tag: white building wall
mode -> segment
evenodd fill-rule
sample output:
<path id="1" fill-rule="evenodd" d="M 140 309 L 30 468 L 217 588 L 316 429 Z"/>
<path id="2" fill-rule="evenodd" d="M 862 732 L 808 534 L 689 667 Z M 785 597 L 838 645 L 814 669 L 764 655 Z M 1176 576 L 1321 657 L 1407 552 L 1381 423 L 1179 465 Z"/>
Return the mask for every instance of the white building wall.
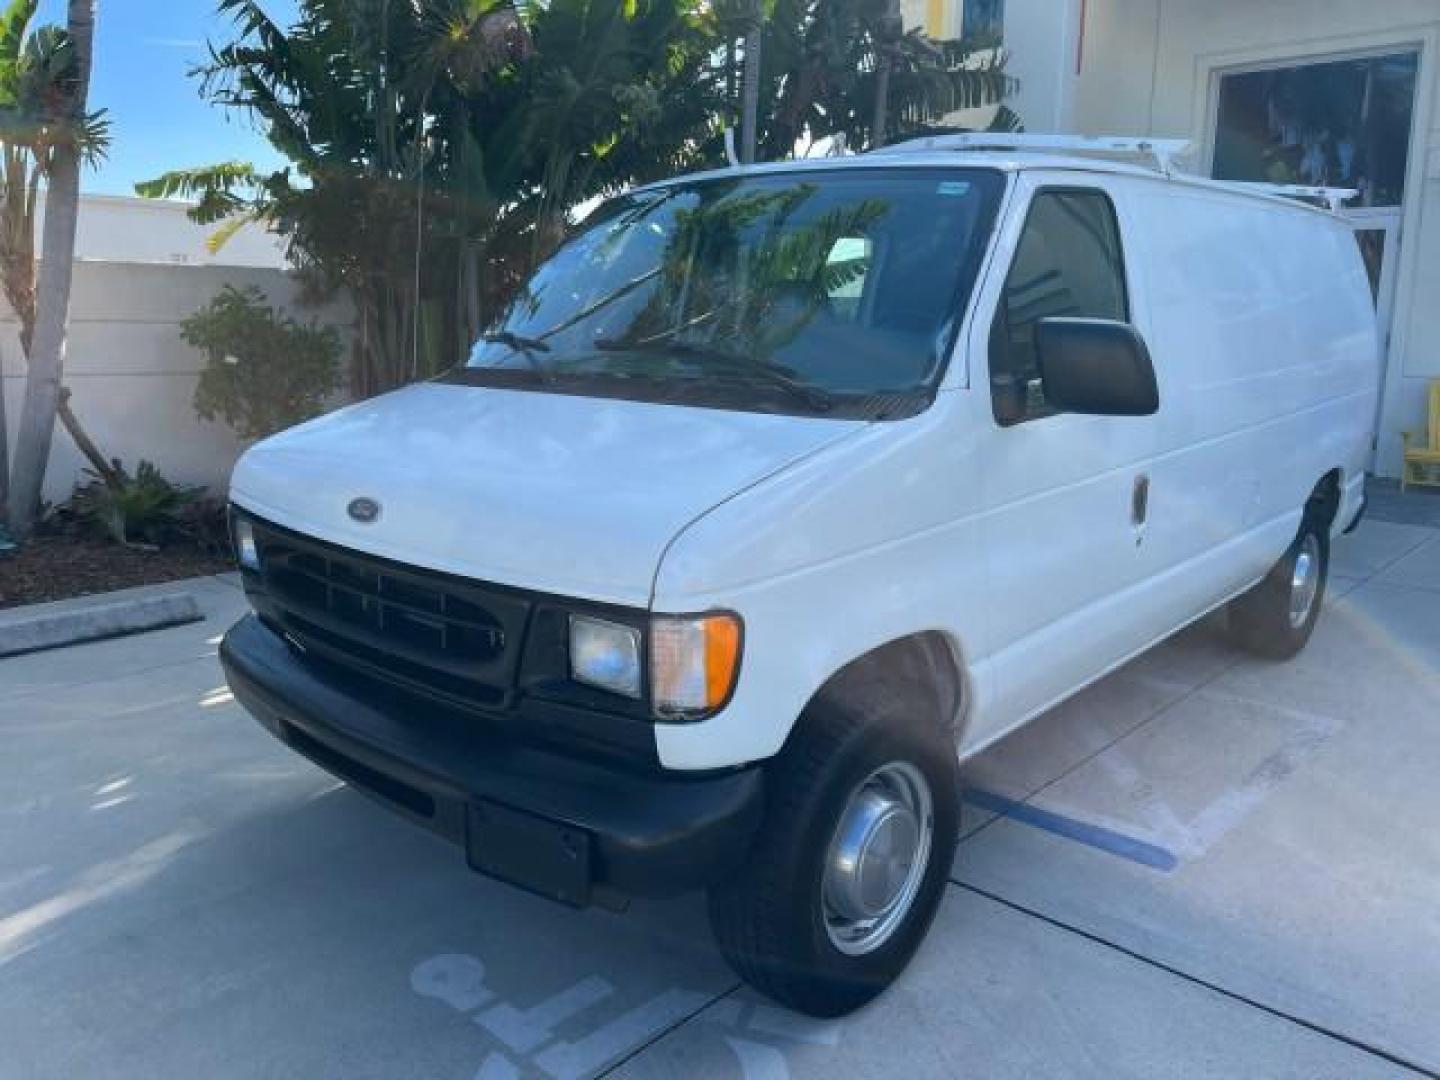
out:
<path id="1" fill-rule="evenodd" d="M 1019 91 L 1009 105 L 1022 117 L 1027 130 L 1041 132 L 1071 131 L 1074 123 L 1076 71 L 1082 61 L 1080 33 L 1082 0 L 1006 0 L 1005 27 L 1006 70 L 1019 80 Z"/>
<path id="2" fill-rule="evenodd" d="M 82 202 L 64 383 L 73 390 L 72 407 L 101 450 L 133 470 L 140 458 L 153 461 L 169 479 L 224 493 L 230 470 L 243 446 L 228 426 L 199 420 L 191 402 L 205 358 L 181 341 L 179 323 L 209 302 L 226 285 L 260 287 L 273 306 L 290 307 L 301 321 L 313 319 L 345 330 L 349 320 L 343 307 L 333 306 L 316 311 L 298 306 L 298 285 L 282 270 L 283 260 L 275 240 L 258 229 L 243 229 L 217 258 L 205 251 L 204 241 L 214 230 L 191 225 L 179 204 L 88 197 Z M 24 387 L 25 368 L 14 315 L 0 300 L 0 363 L 12 449 Z M 44 491 L 45 500 L 58 503 L 68 497 L 86 464 L 65 431 L 57 425 Z"/>
<path id="3" fill-rule="evenodd" d="M 1421 57 L 1387 377 L 1387 395 L 1377 435 L 1377 472 L 1398 476 L 1403 428 L 1422 425 L 1426 381 L 1440 375 L 1440 118 L 1440 0 L 1204 0 L 1084 0 L 1083 64 L 1055 67 L 1022 89 L 1020 111 L 1031 131 L 1054 129 L 1091 134 L 1143 134 L 1192 138 L 1203 148 L 1194 167 L 1207 168 L 1218 73 L 1227 69 L 1364 51 L 1419 48 Z M 1069 48 L 1068 0 L 1008 0 L 1006 34 L 1014 71 L 1021 72 L 1027 48 L 1046 59 Z"/>
<path id="4" fill-rule="evenodd" d="M 178 201 L 87 195 L 82 197 L 76 240 L 77 259 L 135 263 L 282 268 L 287 264 L 280 239 L 258 226 L 248 225 L 232 236 L 219 252 L 210 253 L 206 242 L 216 233 L 216 226 L 196 225 L 187 216 L 188 205 Z M 43 222 L 44 198 L 41 194 L 36 222 Z M 43 241 L 43 229 L 37 225 L 37 242 Z"/>

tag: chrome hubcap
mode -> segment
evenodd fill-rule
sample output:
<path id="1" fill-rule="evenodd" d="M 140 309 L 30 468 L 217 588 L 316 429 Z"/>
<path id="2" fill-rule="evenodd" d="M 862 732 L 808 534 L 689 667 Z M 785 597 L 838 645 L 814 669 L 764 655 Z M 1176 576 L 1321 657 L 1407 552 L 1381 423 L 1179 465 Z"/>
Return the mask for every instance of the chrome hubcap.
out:
<path id="1" fill-rule="evenodd" d="M 928 865 L 934 827 L 932 794 L 923 775 L 909 763 L 893 762 L 873 772 L 851 795 L 829 848 L 823 885 L 825 927 L 833 945 L 846 955 L 862 955 L 880 947 L 898 928 L 913 904 Z"/>
<path id="2" fill-rule="evenodd" d="M 1292 575 L 1289 616 L 1291 627 L 1298 630 L 1308 621 L 1318 593 L 1320 580 L 1320 557 L 1319 542 L 1313 534 L 1307 534 L 1295 559 Z"/>

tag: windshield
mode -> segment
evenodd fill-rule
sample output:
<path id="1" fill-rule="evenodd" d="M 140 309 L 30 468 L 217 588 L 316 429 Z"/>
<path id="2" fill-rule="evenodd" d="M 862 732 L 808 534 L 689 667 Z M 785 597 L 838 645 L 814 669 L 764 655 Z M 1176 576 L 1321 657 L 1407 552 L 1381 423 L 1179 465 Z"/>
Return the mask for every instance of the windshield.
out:
<path id="1" fill-rule="evenodd" d="M 706 179 L 636 193 L 605 204 L 539 269 L 473 348 L 464 381 L 722 407 L 854 417 L 908 416 L 927 404 L 949 351 L 988 230 L 1002 179 L 991 170 L 850 169 Z"/>

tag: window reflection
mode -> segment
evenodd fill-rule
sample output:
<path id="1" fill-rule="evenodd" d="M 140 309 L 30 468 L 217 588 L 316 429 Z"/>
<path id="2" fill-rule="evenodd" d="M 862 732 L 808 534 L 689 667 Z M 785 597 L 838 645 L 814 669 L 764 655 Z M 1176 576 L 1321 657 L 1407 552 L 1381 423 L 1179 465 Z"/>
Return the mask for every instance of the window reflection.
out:
<path id="1" fill-rule="evenodd" d="M 834 397 L 921 393 L 941 368 L 1002 180 L 986 170 L 854 170 L 685 181 L 618 199 L 603 208 L 535 274 L 470 354 L 470 371 L 531 371 L 549 389 L 623 380 L 624 393 L 653 400 L 738 384 L 762 392 L 770 406 L 778 392 L 790 406 L 841 409 Z"/>
<path id="2" fill-rule="evenodd" d="M 1361 192 L 1354 206 L 1395 206 L 1403 199 L 1419 54 L 1411 53 L 1331 61 L 1226 75 L 1221 82 L 1213 172 L 1217 179 L 1353 187 Z"/>

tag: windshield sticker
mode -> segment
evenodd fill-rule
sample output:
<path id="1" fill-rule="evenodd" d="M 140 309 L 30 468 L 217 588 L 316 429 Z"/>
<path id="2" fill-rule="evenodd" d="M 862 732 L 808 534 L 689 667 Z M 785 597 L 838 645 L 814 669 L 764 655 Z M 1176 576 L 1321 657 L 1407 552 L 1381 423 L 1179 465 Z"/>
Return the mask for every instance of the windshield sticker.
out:
<path id="1" fill-rule="evenodd" d="M 963 196 L 969 193 L 971 186 L 970 182 L 958 181 L 943 181 L 938 184 L 937 194 L 945 196 Z"/>

